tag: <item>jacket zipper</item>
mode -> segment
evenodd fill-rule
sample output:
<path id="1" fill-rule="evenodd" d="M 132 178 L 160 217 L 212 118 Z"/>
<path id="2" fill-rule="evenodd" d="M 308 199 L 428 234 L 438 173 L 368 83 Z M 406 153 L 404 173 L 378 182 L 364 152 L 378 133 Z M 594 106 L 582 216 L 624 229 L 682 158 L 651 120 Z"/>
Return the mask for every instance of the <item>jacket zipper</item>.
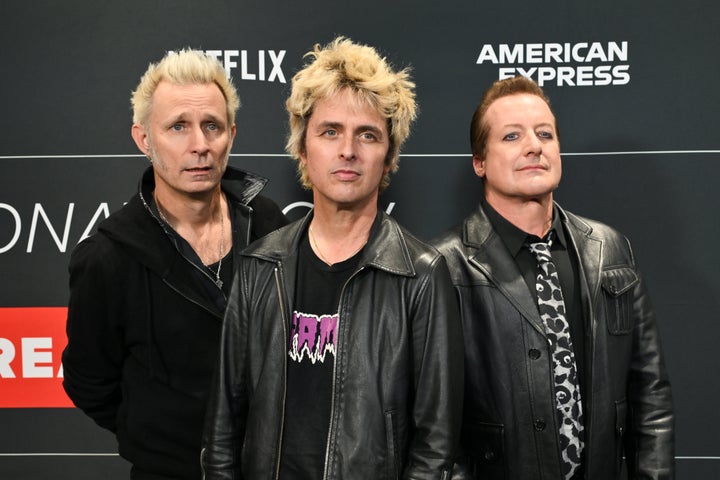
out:
<path id="1" fill-rule="evenodd" d="M 333 364 L 333 370 L 331 391 L 332 393 L 331 400 L 330 419 L 326 447 L 326 452 L 324 464 L 323 480 L 327 480 L 329 471 L 329 458 L 333 427 L 332 422 L 334 416 L 335 400 L 336 372 L 337 363 L 340 357 L 340 347 L 341 343 L 340 338 L 340 329 L 341 319 L 340 314 L 346 289 L 348 285 L 365 267 L 363 266 L 354 272 L 343 285 L 338 306 L 338 317 L 337 330 L 338 336 L 336 340 L 337 343 L 336 354 Z"/>
<path id="2" fill-rule="evenodd" d="M 276 266 L 274 270 L 278 298 L 282 319 L 284 344 L 283 349 L 283 367 L 284 371 L 283 378 L 283 395 L 281 416 L 280 433 L 278 441 L 275 479 L 278 480 L 280 468 L 282 447 L 282 442 L 284 431 L 284 423 L 286 406 L 287 384 L 287 354 L 285 350 L 288 344 L 287 320 L 289 319 L 286 312 L 279 266 Z"/>

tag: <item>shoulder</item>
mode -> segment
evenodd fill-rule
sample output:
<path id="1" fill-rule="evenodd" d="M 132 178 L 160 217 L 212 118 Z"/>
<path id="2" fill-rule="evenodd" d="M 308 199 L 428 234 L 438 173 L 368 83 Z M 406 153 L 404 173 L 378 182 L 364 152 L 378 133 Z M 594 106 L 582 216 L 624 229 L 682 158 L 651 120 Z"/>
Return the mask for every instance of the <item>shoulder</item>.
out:
<path id="1" fill-rule="evenodd" d="M 111 277 L 116 276 L 121 269 L 120 267 L 129 265 L 131 263 L 128 255 L 118 244 L 109 238 L 104 233 L 98 232 L 80 242 L 72 251 L 68 268 L 71 275 L 77 277 L 79 276 L 97 278 L 97 276 L 107 276 Z"/>
<path id="2" fill-rule="evenodd" d="M 627 242 L 626 236 L 615 228 L 603 222 L 575 214 L 566 210 L 561 210 L 563 216 L 566 224 L 570 229 L 602 240 L 607 240 Z"/>
<path id="3" fill-rule="evenodd" d="M 256 215 L 278 217 L 286 218 L 278 205 L 271 199 L 263 195 L 257 195 L 248 203 L 253 209 Z M 282 225 L 289 223 L 286 219 Z"/>
<path id="4" fill-rule="evenodd" d="M 446 230 L 430 239 L 428 243 L 439 250 L 444 255 L 450 254 L 463 248 L 463 228 L 464 222 Z"/>
<path id="5" fill-rule="evenodd" d="M 297 242 L 297 238 L 303 230 L 304 219 L 293 222 L 274 229 L 262 237 L 255 240 L 241 252 L 243 257 L 266 257 L 269 259 L 279 259 L 285 256 L 294 249 Z"/>
<path id="6" fill-rule="evenodd" d="M 440 255 L 438 249 L 429 242 L 425 240 L 422 240 L 415 236 L 412 232 L 401 226 L 398 227 L 410 251 L 414 252 L 418 255 L 429 255 L 433 257 Z"/>
<path id="7" fill-rule="evenodd" d="M 130 236 L 135 233 L 140 229 L 144 229 L 153 224 L 153 220 L 139 194 L 137 194 L 130 198 L 130 200 L 118 210 L 112 213 L 98 225 L 98 232 L 106 233 L 109 238 L 123 238 L 126 236 Z"/>
<path id="8" fill-rule="evenodd" d="M 599 245 L 602 260 L 605 265 L 626 264 L 634 265 L 636 261 L 632 246 L 628 238 L 622 233 L 613 227 L 603 222 L 580 216 L 564 211 L 564 222 L 581 256 L 594 249 L 593 244 Z"/>
<path id="9" fill-rule="evenodd" d="M 432 245 L 426 241 L 420 239 L 388 215 L 386 215 L 384 221 L 389 222 L 388 226 L 396 231 L 400 241 L 404 244 L 409 260 L 415 271 L 421 274 L 435 269 L 440 264 L 445 264 L 444 259 L 438 250 Z"/>
<path id="10" fill-rule="evenodd" d="M 283 226 L 287 225 L 289 221 L 275 202 L 266 196 L 258 195 L 248 204 L 253 210 L 253 229 L 257 237 L 261 237 Z"/>
<path id="11" fill-rule="evenodd" d="M 129 251 L 125 245 L 136 237 L 143 235 L 149 235 L 153 225 L 136 194 L 128 203 L 101 222 L 98 226 L 97 231 L 77 244 L 71 254 L 70 267 L 80 267 L 110 270 L 117 264 L 126 264 L 130 258 Z M 134 240 L 140 243 L 151 243 L 145 237 Z"/>

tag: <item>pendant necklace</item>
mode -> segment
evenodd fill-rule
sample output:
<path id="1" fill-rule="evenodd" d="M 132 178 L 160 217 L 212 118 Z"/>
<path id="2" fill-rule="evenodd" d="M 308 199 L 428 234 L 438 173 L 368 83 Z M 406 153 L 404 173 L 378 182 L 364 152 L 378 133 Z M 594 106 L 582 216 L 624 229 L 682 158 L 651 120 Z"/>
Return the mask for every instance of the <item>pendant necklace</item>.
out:
<path id="1" fill-rule="evenodd" d="M 208 268 L 211 272 L 215 274 L 215 283 L 217 287 L 221 289 L 223 285 L 223 281 L 220 279 L 220 275 L 222 264 L 224 252 L 224 216 L 222 212 L 222 206 L 220 206 L 220 211 L 221 237 L 219 253 L 219 258 L 217 270 L 216 272 L 212 272 L 212 269 Z"/>
<path id="2" fill-rule="evenodd" d="M 224 216 L 222 212 L 222 206 L 220 206 L 219 211 L 220 211 L 220 215 L 221 237 L 219 247 L 219 258 L 217 271 L 213 271 L 208 264 L 204 266 L 213 274 L 215 278 L 213 281 L 218 288 L 222 288 L 223 282 L 220 278 L 224 249 Z M 159 215 L 164 222 L 174 229 L 173 225 L 170 222 L 165 216 L 156 197 L 155 201 Z"/>

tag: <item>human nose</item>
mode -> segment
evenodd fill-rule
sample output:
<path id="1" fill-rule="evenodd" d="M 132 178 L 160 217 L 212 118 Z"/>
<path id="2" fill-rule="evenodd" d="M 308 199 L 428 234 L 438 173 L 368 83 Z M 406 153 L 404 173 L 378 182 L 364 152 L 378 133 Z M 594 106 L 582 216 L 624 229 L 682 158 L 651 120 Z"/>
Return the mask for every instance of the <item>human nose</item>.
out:
<path id="1" fill-rule="evenodd" d="M 539 156 L 542 152 L 542 143 L 538 137 L 532 131 L 530 135 L 526 135 L 525 147 L 525 152 L 526 156 Z"/>
<path id="2" fill-rule="evenodd" d="M 340 157 L 345 160 L 350 161 L 356 159 L 356 139 L 350 135 L 346 135 L 342 137 L 340 144 Z"/>
<path id="3" fill-rule="evenodd" d="M 202 128 L 193 128 L 190 135 L 190 146 L 191 152 L 200 155 L 204 155 L 210 150 L 208 138 Z"/>

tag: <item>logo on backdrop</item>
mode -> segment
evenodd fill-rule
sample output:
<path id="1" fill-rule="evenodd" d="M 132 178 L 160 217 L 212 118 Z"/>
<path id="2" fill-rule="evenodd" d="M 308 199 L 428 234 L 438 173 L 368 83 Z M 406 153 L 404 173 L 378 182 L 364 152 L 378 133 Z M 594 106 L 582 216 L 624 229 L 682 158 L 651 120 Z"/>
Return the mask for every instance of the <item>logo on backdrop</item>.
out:
<path id="1" fill-rule="evenodd" d="M 286 54 L 286 50 L 259 50 L 255 51 L 247 50 L 206 50 L 205 54 L 216 58 L 223 64 L 228 75 L 229 76 L 239 80 L 250 81 L 260 81 L 286 83 L 286 78 L 281 65 Z"/>
<path id="2" fill-rule="evenodd" d="M 76 209 L 76 205 L 73 201 L 65 206 L 55 204 L 47 206 L 41 203 L 35 203 L 31 212 L 7 203 L 0 203 L 0 254 L 21 249 L 28 253 L 56 248 L 58 252 L 65 253 L 72 250 L 76 244 L 85 239 L 95 231 L 99 223 L 110 215 L 110 205 L 106 202 L 101 202 L 95 207 Z M 283 213 L 293 220 L 300 218 L 313 206 L 311 202 L 297 201 L 289 204 L 282 209 Z M 391 214 L 396 204 L 390 201 L 384 212 Z"/>
<path id="3" fill-rule="evenodd" d="M 29 307 L 27 308 L 0 308 L 0 316 L 2 328 L 0 332 L 0 408 L 30 408 L 73 407 L 72 403 L 66 395 L 61 384 L 63 376 L 61 361 L 61 354 L 67 342 L 65 331 L 65 321 L 67 314 L 67 307 Z"/>
<path id="4" fill-rule="evenodd" d="M 17 246 L 24 248 L 27 253 L 32 253 L 36 247 L 35 242 L 39 237 L 43 243 L 50 236 L 59 252 L 64 253 L 91 234 L 99 222 L 108 217 L 110 213 L 108 203 L 103 201 L 92 211 L 85 211 L 75 214 L 75 203 L 69 203 L 65 212 L 58 214 L 48 214 L 44 205 L 40 203 L 35 204 L 30 218 L 23 218 L 26 212 L 6 203 L 0 203 L 0 246 L 0 254 L 6 253 Z M 80 224 L 83 230 L 79 238 L 71 237 L 71 228 L 74 224 Z M 53 205 L 51 209 L 55 210 L 59 206 Z"/>
<path id="5" fill-rule="evenodd" d="M 484 44 L 475 63 L 479 65 L 491 64 L 498 67 L 498 79 L 502 79 L 522 75 L 535 81 L 541 86 L 551 85 L 560 87 L 569 86 L 596 86 L 625 85 L 630 82 L 629 41 L 610 41 L 604 42 L 554 43 L 503 44 Z"/>

